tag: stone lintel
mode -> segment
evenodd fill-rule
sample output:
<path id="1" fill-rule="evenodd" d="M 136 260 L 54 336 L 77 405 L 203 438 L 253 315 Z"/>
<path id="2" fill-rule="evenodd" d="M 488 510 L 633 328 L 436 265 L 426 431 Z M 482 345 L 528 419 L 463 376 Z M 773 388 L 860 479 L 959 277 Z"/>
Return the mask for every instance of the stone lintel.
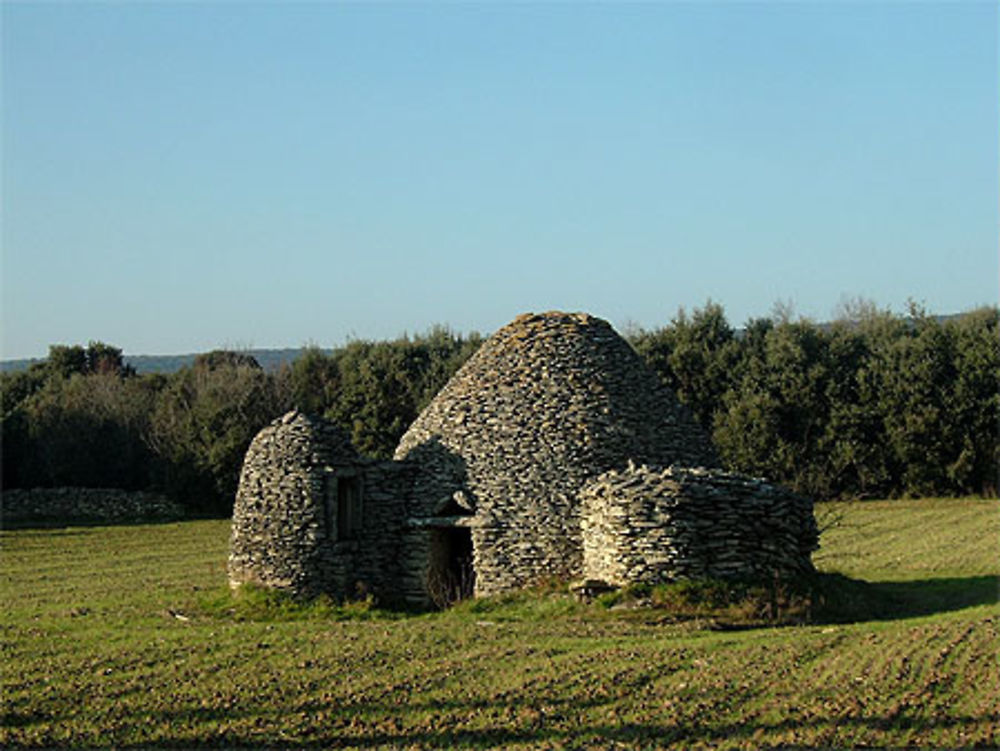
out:
<path id="1" fill-rule="evenodd" d="M 474 516 L 437 516 L 431 517 L 411 518 L 407 520 L 405 526 L 412 529 L 431 528 L 469 528 L 481 525 Z"/>

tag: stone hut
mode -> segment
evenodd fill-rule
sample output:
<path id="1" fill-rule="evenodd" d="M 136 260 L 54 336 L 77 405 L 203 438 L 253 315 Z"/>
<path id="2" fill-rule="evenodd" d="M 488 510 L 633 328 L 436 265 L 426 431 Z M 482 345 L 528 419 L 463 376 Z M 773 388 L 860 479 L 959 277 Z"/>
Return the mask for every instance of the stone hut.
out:
<path id="1" fill-rule="evenodd" d="M 461 487 L 474 511 L 475 523 L 469 527 L 474 556 L 476 594 L 488 594 L 536 583 L 550 577 L 570 578 L 581 570 L 582 558 L 579 493 L 590 481 L 609 469 L 625 467 L 628 461 L 658 465 L 717 466 L 717 459 L 708 437 L 636 353 L 606 322 L 585 314 L 523 315 L 491 336 L 433 400 L 404 435 L 395 456 L 402 460 L 433 441 L 459 462 Z M 426 466 L 424 471 L 437 475 L 436 467 Z"/>
<path id="2" fill-rule="evenodd" d="M 397 493 L 377 494 L 385 472 L 372 473 L 373 463 L 361 458 L 340 429 L 327 421 L 292 411 L 262 430 L 251 443 L 244 462 L 234 509 L 229 568 L 230 582 L 246 582 L 313 595 L 324 592 L 349 593 L 354 585 L 352 578 L 359 567 L 376 571 L 391 564 L 391 560 L 367 561 L 381 550 L 379 530 L 398 513 Z"/>
<path id="3" fill-rule="evenodd" d="M 437 395 L 402 438 L 392 462 L 378 462 L 359 456 L 338 428 L 321 419 L 291 412 L 260 432 L 247 453 L 235 504 L 229 574 L 232 585 L 251 582 L 304 594 L 326 592 L 340 597 L 371 591 L 382 600 L 424 605 L 518 588 L 552 578 L 592 577 L 613 584 L 691 576 L 759 575 L 806 570 L 816 537 L 811 504 L 764 483 L 721 472 L 711 440 L 610 324 L 586 314 L 552 313 L 522 315 L 490 337 Z"/>

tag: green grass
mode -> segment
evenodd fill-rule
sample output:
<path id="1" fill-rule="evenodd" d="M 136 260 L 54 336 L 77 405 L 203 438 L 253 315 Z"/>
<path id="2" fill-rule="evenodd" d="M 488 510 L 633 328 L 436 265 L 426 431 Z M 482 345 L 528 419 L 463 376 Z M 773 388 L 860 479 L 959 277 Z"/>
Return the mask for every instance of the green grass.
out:
<path id="1" fill-rule="evenodd" d="M 467 602 L 448 612 L 419 615 L 381 612 L 369 604 L 299 603 L 258 591 L 233 600 L 223 582 L 229 523 L 210 521 L 155 525 L 12 531 L 0 534 L 2 562 L 1 747 L 162 747 L 373 748 L 714 748 L 903 746 L 979 748 L 1000 744 L 1000 679 L 997 590 L 1000 505 L 995 501 L 941 499 L 820 506 L 821 520 L 841 513 L 840 523 L 825 532 L 816 559 L 828 595 L 852 621 L 734 631 L 715 630 L 710 612 L 673 622 L 666 600 L 657 608 L 630 610 L 577 603 L 557 589 Z"/>

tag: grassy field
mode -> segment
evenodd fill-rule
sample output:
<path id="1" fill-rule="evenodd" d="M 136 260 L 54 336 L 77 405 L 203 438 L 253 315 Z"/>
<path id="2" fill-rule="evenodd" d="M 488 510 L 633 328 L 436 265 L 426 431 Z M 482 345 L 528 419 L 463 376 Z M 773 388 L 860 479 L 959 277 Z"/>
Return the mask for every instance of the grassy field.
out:
<path id="1" fill-rule="evenodd" d="M 9 531 L 2 533 L 2 747 L 165 747 L 609 748 L 916 747 L 981 748 L 1000 744 L 1000 676 L 997 589 L 1000 570 L 1000 503 L 980 500 L 922 500 L 822 506 L 820 521 L 837 521 L 823 535 L 817 566 L 870 582 L 866 591 L 884 605 L 878 616 L 853 622 L 730 631 L 711 629 L 709 619 L 669 622 L 659 610 L 613 610 L 551 594 L 468 602 L 452 611 L 418 616 L 329 607 L 233 606 L 223 584 L 229 524 L 217 520 L 158 525 Z"/>

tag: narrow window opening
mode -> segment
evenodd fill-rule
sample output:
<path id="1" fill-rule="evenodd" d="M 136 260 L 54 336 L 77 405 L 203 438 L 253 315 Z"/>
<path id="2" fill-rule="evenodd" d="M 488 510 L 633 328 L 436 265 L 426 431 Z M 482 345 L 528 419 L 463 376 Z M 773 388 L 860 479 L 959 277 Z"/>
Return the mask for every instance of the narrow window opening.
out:
<path id="1" fill-rule="evenodd" d="M 341 541 L 355 540 L 359 535 L 361 528 L 362 517 L 360 484 L 358 476 L 342 476 L 337 478 L 337 539 Z"/>
<path id="2" fill-rule="evenodd" d="M 328 540 L 335 537 L 336 524 L 335 509 L 335 503 L 333 478 L 329 475 L 325 475 L 323 479 L 324 519 L 325 525 L 325 535 Z"/>

